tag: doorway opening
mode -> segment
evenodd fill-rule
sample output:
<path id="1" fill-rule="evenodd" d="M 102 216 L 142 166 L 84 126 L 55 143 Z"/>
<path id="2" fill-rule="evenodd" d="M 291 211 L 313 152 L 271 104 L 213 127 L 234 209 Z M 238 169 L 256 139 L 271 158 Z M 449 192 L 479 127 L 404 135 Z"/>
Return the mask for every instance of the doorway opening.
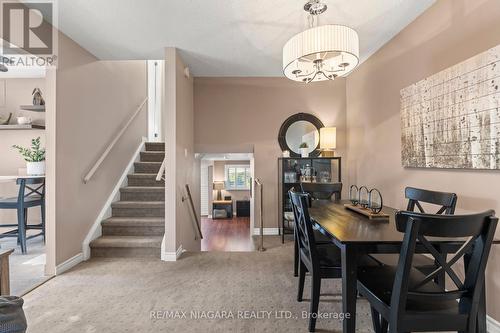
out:
<path id="1" fill-rule="evenodd" d="M 226 153 L 224 154 L 204 154 L 201 159 L 200 191 L 201 195 L 201 225 L 203 236 L 201 243 L 201 251 L 240 252 L 254 251 L 255 247 L 252 235 L 254 230 L 254 188 L 253 184 L 254 174 L 254 158 L 252 153 Z"/>
<path id="2" fill-rule="evenodd" d="M 9 291 L 1 289 L 3 294 L 21 296 L 54 276 L 55 240 L 53 212 L 53 201 L 46 198 L 46 193 L 54 197 L 53 176 L 55 146 L 53 145 L 55 112 L 55 68 L 43 66 L 19 66 L 8 63 L 0 74 L 0 118 L 2 118 L 0 129 L 1 137 L 0 148 L 3 158 L 0 167 L 0 249 L 3 264 L 8 257 L 9 267 Z M 29 157 L 23 148 L 27 148 L 36 153 L 36 157 Z M 35 163 L 37 168 L 33 169 Z"/>

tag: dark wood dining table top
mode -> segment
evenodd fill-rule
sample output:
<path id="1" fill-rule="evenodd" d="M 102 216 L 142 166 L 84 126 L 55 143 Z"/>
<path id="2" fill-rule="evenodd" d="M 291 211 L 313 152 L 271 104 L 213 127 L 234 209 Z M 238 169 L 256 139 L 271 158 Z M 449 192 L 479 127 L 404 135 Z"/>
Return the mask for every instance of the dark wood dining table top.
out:
<path id="1" fill-rule="evenodd" d="M 343 244 L 350 243 L 358 243 L 401 244 L 404 234 L 396 229 L 395 218 L 396 209 L 384 206 L 382 212 L 388 214 L 390 218 L 383 218 L 371 219 L 361 214 L 350 210 L 344 207 L 344 204 L 351 203 L 347 200 L 333 201 L 327 201 L 320 200 L 312 202 L 312 206 L 308 209 L 311 217 L 327 236 Z M 432 238 L 433 243 L 446 242 L 453 242 L 453 240 L 447 239 Z M 499 244 L 500 240 L 495 239 L 494 243 Z"/>

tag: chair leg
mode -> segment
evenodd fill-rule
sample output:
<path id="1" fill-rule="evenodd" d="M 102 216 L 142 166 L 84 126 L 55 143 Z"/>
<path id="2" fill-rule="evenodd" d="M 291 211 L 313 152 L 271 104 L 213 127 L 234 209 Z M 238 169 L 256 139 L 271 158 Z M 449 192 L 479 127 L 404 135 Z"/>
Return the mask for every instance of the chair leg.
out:
<path id="1" fill-rule="evenodd" d="M 387 333 L 388 331 L 388 321 L 386 320 L 381 316 L 381 333 Z"/>
<path id="2" fill-rule="evenodd" d="M 303 292 L 305 279 L 306 269 L 305 265 L 303 264 L 301 260 L 298 261 L 300 261 L 299 274 L 298 292 L 297 296 L 297 300 L 298 302 L 302 302 L 303 298 Z"/>
<path id="3" fill-rule="evenodd" d="M 311 276 L 312 276 L 311 295 L 310 314 L 309 312 L 310 317 L 309 322 L 309 332 L 314 332 L 315 330 L 316 321 L 318 312 L 318 308 L 320 295 L 321 283 L 321 278 L 316 274 L 312 273 Z"/>
<path id="4" fill-rule="evenodd" d="M 298 242 L 296 232 L 294 229 L 294 277 L 297 277 L 298 275 L 299 257 Z"/>
<path id="5" fill-rule="evenodd" d="M 25 216 L 25 209 L 19 209 L 17 210 L 18 218 L 18 239 L 20 243 L 22 254 L 26 254 L 26 237 Z"/>
<path id="6" fill-rule="evenodd" d="M 41 216 L 42 228 L 42 232 L 44 244 L 45 244 L 46 237 L 45 236 L 45 215 L 46 217 L 45 210 L 45 202 L 43 199 L 41 206 Z"/>
<path id="7" fill-rule="evenodd" d="M 374 332 L 377 333 L 381 333 L 381 318 L 380 314 L 376 311 L 374 307 L 371 307 L 371 314 Z"/>

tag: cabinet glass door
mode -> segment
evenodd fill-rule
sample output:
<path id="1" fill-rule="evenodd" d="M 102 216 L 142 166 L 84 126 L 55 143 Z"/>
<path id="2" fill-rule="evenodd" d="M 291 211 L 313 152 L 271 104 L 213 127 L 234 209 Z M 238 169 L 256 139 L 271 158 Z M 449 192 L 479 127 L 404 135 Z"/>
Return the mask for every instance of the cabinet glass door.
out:
<path id="1" fill-rule="evenodd" d="M 313 159 L 312 162 L 313 172 L 316 177 L 316 181 L 322 183 L 335 183 L 340 182 L 339 175 L 339 159 Z"/>

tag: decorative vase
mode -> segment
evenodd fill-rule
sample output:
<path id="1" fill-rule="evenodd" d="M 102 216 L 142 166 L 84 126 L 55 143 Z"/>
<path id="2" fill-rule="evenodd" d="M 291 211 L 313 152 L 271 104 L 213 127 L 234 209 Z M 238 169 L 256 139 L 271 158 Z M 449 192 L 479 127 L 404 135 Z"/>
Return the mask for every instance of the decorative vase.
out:
<path id="1" fill-rule="evenodd" d="M 301 156 L 302 158 L 306 158 L 309 157 L 308 148 L 300 148 Z"/>
<path id="2" fill-rule="evenodd" d="M 34 175 L 44 175 L 45 173 L 45 161 L 41 161 L 39 162 L 26 162 L 27 170 L 27 175 L 33 176 Z"/>

